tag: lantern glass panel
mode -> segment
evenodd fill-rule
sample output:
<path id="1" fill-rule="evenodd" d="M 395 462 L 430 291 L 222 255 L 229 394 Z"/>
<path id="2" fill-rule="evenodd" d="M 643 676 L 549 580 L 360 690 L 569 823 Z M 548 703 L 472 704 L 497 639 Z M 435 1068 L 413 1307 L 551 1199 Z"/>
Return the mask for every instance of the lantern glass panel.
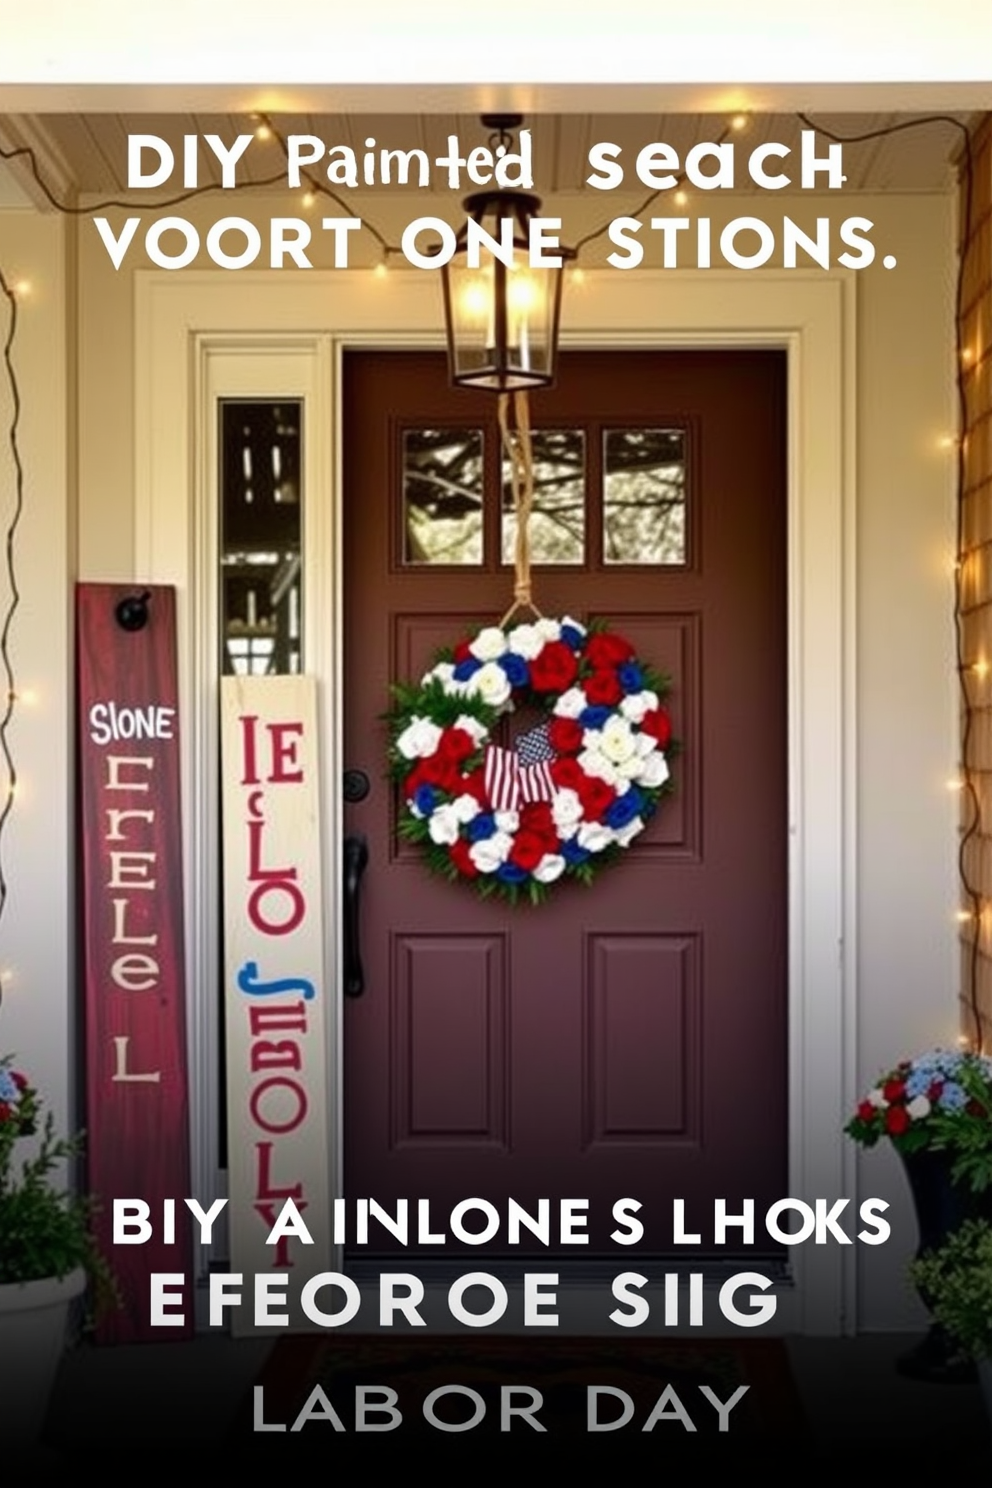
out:
<path id="1" fill-rule="evenodd" d="M 553 378 L 553 359 L 561 275 L 559 268 L 530 268 L 526 249 L 516 248 L 512 265 L 490 260 L 470 268 L 465 252 L 458 252 L 445 268 L 451 369 L 454 381 L 469 386 L 504 391 L 547 385 Z"/>

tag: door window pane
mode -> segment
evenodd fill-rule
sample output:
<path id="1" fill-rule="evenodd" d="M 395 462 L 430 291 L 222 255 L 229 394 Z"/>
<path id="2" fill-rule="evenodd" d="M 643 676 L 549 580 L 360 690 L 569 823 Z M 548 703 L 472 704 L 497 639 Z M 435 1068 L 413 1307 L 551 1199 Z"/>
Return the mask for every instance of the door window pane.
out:
<path id="1" fill-rule="evenodd" d="M 605 564 L 684 565 L 687 561 L 686 528 L 685 439 L 683 430 L 639 428 L 605 430 L 604 437 L 603 555 Z"/>
<path id="2" fill-rule="evenodd" d="M 405 564 L 456 565 L 481 565 L 483 558 L 483 431 L 476 429 L 424 429 L 407 429 L 403 435 L 402 459 L 403 523 L 403 560 Z"/>
<path id="3" fill-rule="evenodd" d="M 532 563 L 552 565 L 582 564 L 585 558 L 585 436 L 582 430 L 533 430 L 534 494 L 529 530 Z M 510 480 L 510 463 L 504 454 L 502 465 L 502 562 L 513 564 L 517 524 Z"/>
<path id="4" fill-rule="evenodd" d="M 301 582 L 301 441 L 302 403 L 291 401 L 220 401 L 221 486 L 220 555 L 221 671 L 254 675 L 296 673 L 301 670 L 302 641 Z"/>

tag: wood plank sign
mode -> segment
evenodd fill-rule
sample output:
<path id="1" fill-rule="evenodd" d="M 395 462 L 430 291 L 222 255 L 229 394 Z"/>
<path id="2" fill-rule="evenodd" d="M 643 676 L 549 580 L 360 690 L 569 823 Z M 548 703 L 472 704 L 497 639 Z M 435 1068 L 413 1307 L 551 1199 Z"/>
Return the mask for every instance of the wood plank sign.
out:
<path id="1" fill-rule="evenodd" d="M 191 1234 L 187 1223 L 176 1220 L 173 1244 L 163 1243 L 169 1199 L 184 1216 L 183 1198 L 190 1194 L 185 1007 L 183 892 L 174 589 L 165 585 L 146 589 L 143 624 L 133 585 L 81 584 L 77 586 L 77 665 L 86 1050 L 87 1157 L 89 1188 L 96 1201 L 96 1237 L 115 1274 L 123 1304 L 97 1322 L 102 1341 L 125 1342 L 161 1338 L 150 1321 L 150 1273 L 190 1271 Z M 112 1247 L 112 1207 L 117 1198 L 147 1202 L 153 1235 L 145 1243 Z"/>
<path id="2" fill-rule="evenodd" d="M 234 676 L 222 678 L 223 851 L 230 1245 L 232 1270 L 246 1275 L 286 1271 L 290 1298 L 311 1275 L 330 1267 L 330 1128 L 328 1106 L 315 681 L 305 676 Z M 269 1245 L 268 1236 L 291 1198 L 314 1243 L 286 1233 Z M 247 1308 L 234 1312 L 234 1332 L 255 1331 Z"/>

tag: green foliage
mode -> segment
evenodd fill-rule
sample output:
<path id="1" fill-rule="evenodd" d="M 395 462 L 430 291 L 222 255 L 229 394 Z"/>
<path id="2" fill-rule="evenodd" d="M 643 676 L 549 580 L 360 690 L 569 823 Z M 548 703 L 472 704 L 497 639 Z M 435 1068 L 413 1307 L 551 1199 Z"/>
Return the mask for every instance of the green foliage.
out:
<path id="1" fill-rule="evenodd" d="M 23 1120 L 0 1122 L 0 1284 L 28 1282 L 53 1277 L 61 1279 L 81 1266 L 87 1271 L 97 1306 L 117 1298 L 110 1268 L 97 1249 L 91 1233 L 92 1202 L 54 1185 L 53 1176 L 63 1163 L 79 1156 L 83 1143 L 82 1135 L 69 1139 L 56 1137 L 51 1112 L 46 1115 L 34 1152 L 17 1163 L 14 1150 L 29 1134 L 39 1113 L 39 1104 L 33 1090 L 20 1113 Z"/>
<path id="2" fill-rule="evenodd" d="M 925 1295 L 931 1311 L 948 1332 L 973 1354 L 980 1357 L 992 1357 L 992 1227 L 986 1221 L 968 1220 L 939 1249 L 928 1252 L 910 1265 L 910 1278 Z"/>

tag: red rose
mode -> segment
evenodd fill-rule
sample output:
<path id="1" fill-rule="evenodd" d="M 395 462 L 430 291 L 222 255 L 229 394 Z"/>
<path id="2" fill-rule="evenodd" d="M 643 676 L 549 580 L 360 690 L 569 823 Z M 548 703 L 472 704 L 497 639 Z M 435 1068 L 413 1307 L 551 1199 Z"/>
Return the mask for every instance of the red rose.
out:
<path id="1" fill-rule="evenodd" d="M 591 822 L 599 819 L 616 798 L 616 793 L 606 782 L 597 777 L 584 777 L 577 789 L 586 819 Z"/>
<path id="2" fill-rule="evenodd" d="M 574 758 L 563 758 L 551 762 L 550 771 L 554 784 L 560 789 L 572 789 L 577 791 L 586 778 L 582 770 Z"/>
<path id="3" fill-rule="evenodd" d="M 436 753 L 440 755 L 445 759 L 457 763 L 462 761 L 475 752 L 476 746 L 470 734 L 462 728 L 451 727 L 445 729 L 438 744 Z"/>
<path id="4" fill-rule="evenodd" d="M 453 654 L 454 663 L 457 664 L 472 657 L 472 653 L 470 649 L 470 642 L 464 639 L 455 646 Z"/>
<path id="5" fill-rule="evenodd" d="M 623 691 L 614 670 L 598 670 L 583 681 L 583 687 L 590 704 L 612 707 L 618 703 L 623 695 Z"/>
<path id="6" fill-rule="evenodd" d="M 0 1121 L 7 1121 L 13 1114 L 13 1109 L 6 1101 L 0 1101 Z"/>
<path id="7" fill-rule="evenodd" d="M 449 793 L 461 793 L 461 773 L 456 762 L 445 758 L 439 752 L 420 761 L 421 780 Z"/>
<path id="8" fill-rule="evenodd" d="M 886 1129 L 889 1134 L 895 1136 L 904 1133 L 910 1125 L 910 1118 L 905 1107 L 901 1105 L 892 1106 L 886 1111 L 885 1118 Z"/>
<path id="9" fill-rule="evenodd" d="M 640 725 L 641 732 L 655 739 L 662 750 L 667 746 L 671 738 L 671 721 L 667 712 L 661 708 L 651 710 L 645 714 Z"/>
<path id="10" fill-rule="evenodd" d="M 936 1101 L 939 1097 L 943 1088 L 944 1080 L 937 1079 L 932 1082 L 928 1088 L 927 1093 L 927 1098 L 932 1102 Z"/>
<path id="11" fill-rule="evenodd" d="M 535 690 L 543 692 L 563 692 L 569 688 L 577 676 L 578 664 L 574 652 L 562 641 L 547 642 L 530 664 L 530 683 Z"/>
<path id="12" fill-rule="evenodd" d="M 577 754 L 582 747 L 584 729 L 573 719 L 555 716 L 551 721 L 548 728 L 548 737 L 552 748 L 560 754 Z"/>
<path id="13" fill-rule="evenodd" d="M 859 1103 L 857 1110 L 857 1115 L 861 1120 L 866 1122 L 871 1120 L 874 1116 L 876 1108 L 870 1100 L 864 1100 Z"/>
<path id="14" fill-rule="evenodd" d="M 601 632 L 590 636 L 585 649 L 585 655 L 595 669 L 615 667 L 634 657 L 634 647 L 623 637 L 615 633 Z"/>
<path id="15" fill-rule="evenodd" d="M 520 811 L 520 833 L 526 832 L 541 840 L 546 852 L 555 852 L 559 845 L 559 839 L 549 803 L 545 802 L 526 803 Z"/>
<path id="16" fill-rule="evenodd" d="M 979 1100 L 972 1098 L 967 1102 L 966 1109 L 967 1114 L 977 1116 L 987 1116 L 987 1111 L 985 1105 Z"/>
<path id="17" fill-rule="evenodd" d="M 462 793 L 468 794 L 478 801 L 480 805 L 485 806 L 488 800 L 485 786 L 484 769 L 480 766 L 462 778 L 460 785 Z"/>
<path id="18" fill-rule="evenodd" d="M 890 1103 L 902 1099 L 905 1093 L 905 1083 L 902 1079 L 888 1080 L 882 1087 L 885 1100 Z"/>
<path id="19" fill-rule="evenodd" d="M 522 829 L 517 833 L 509 853 L 509 859 L 526 872 L 531 874 L 546 853 L 545 843 L 538 834 Z"/>
<path id="20" fill-rule="evenodd" d="M 470 855 L 470 844 L 464 839 L 460 837 L 449 847 L 449 856 L 461 875 L 471 878 L 478 876 L 478 870 Z"/>
<path id="21" fill-rule="evenodd" d="M 29 1083 L 27 1077 L 22 1073 L 16 1070 L 11 1072 L 11 1078 L 19 1090 L 23 1091 L 28 1088 Z"/>

